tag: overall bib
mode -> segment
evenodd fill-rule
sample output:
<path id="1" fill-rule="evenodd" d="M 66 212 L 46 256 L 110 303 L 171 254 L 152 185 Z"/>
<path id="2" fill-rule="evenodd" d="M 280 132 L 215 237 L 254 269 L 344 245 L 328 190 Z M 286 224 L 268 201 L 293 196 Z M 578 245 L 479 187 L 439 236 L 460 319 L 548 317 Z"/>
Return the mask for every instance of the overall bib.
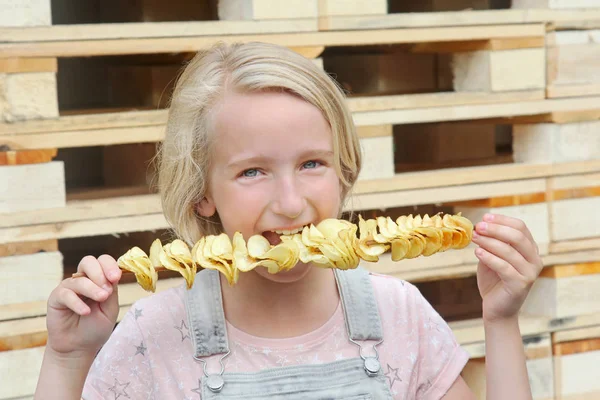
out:
<path id="1" fill-rule="evenodd" d="M 224 369 L 223 360 L 229 353 L 225 319 L 222 302 L 219 272 L 212 270 L 203 270 L 197 274 L 193 287 L 186 292 L 185 301 L 194 350 L 194 358 L 205 366 L 201 384 L 202 388 L 201 396 L 202 400 L 223 399 L 233 399 L 294 400 L 301 399 L 330 400 L 393 400 L 386 378 L 381 371 L 376 348 L 383 340 L 383 332 L 375 297 L 367 270 L 360 268 L 345 271 L 334 270 L 344 312 L 349 341 L 357 345 L 357 357 L 318 365 L 301 365 L 269 369 L 250 373 L 227 373 Z M 208 374 L 204 358 L 220 354 L 221 373 Z M 363 356 L 363 345 L 357 342 L 365 340 L 375 341 L 372 346 L 375 351 L 373 356 Z"/>

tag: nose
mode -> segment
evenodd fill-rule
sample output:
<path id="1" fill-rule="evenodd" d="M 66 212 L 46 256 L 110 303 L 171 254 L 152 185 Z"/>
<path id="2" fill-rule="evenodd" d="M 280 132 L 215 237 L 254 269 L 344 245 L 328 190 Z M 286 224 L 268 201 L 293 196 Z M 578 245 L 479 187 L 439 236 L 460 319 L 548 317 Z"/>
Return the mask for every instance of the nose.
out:
<path id="1" fill-rule="evenodd" d="M 296 218 L 301 215 L 306 206 L 306 200 L 303 194 L 300 186 L 295 177 L 286 177 L 278 180 L 274 193 L 273 210 L 276 214 L 292 219 Z"/>

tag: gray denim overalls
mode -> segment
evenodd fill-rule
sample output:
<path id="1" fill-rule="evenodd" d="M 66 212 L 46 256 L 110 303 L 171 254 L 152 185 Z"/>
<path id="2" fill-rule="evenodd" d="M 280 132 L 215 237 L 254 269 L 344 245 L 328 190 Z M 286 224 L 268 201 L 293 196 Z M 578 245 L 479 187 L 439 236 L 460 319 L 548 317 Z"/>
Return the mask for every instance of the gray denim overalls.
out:
<path id="1" fill-rule="evenodd" d="M 223 359 L 229 354 L 228 342 L 221 293 L 219 272 L 212 270 L 203 270 L 197 274 L 193 287 L 186 291 L 185 299 L 191 335 L 195 350 L 194 358 L 204 365 L 201 396 L 202 400 L 217 399 L 248 399 L 290 400 L 303 399 L 332 400 L 393 399 L 386 378 L 381 370 L 376 348 L 383 340 L 382 327 L 376 302 L 369 276 L 367 271 L 360 267 L 356 269 L 346 271 L 334 270 L 343 306 L 347 328 L 351 342 L 357 345 L 357 357 L 318 365 L 301 365 L 269 369 L 251 373 L 228 373 L 224 371 Z M 221 369 L 220 373 L 208 374 L 204 357 L 223 354 L 220 360 Z M 363 356 L 363 346 L 356 340 L 371 340 L 375 343 L 369 346 L 375 350 L 373 355 Z"/>

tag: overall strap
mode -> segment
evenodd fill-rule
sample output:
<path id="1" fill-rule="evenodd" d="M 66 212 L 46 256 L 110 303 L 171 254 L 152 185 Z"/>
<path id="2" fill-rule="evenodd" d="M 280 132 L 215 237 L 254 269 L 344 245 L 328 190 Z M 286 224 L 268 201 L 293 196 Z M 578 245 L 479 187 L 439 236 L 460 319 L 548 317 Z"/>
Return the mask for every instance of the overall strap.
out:
<path id="1" fill-rule="evenodd" d="M 221 286 L 219 276 L 219 272 L 215 270 L 205 269 L 196 274 L 192 289 L 186 290 L 185 299 L 186 309 L 193 343 L 195 348 L 195 357 L 202 357 L 225 353 L 229 351 L 221 291 Z"/>
<path id="2" fill-rule="evenodd" d="M 369 274 L 367 270 L 359 266 L 358 268 L 347 270 L 334 270 L 342 302 L 348 328 L 350 338 L 353 340 L 383 340 L 383 331 L 377 304 Z"/>

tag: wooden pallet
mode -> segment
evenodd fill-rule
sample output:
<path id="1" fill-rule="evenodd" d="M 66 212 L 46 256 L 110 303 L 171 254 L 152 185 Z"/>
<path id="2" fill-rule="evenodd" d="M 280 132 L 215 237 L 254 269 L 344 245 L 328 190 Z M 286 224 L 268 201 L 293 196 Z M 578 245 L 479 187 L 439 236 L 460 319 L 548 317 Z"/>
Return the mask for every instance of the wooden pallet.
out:
<path id="1" fill-rule="evenodd" d="M 566 398 L 575 395 L 597 397 L 595 382 L 572 371 L 593 364 L 600 314 L 594 302 L 571 295 L 573 285 L 597 293 L 597 272 L 567 276 L 560 271 L 587 270 L 600 261 L 600 222 L 595 211 L 600 205 L 600 144 L 596 134 L 600 117 L 600 97 L 596 77 L 600 0 L 513 0 L 511 9 L 506 1 L 484 0 L 423 1 L 293 0 L 282 7 L 271 0 L 205 0 L 183 7 L 184 3 L 137 0 L 112 13 L 116 0 L 77 3 L 80 10 L 55 10 L 51 26 L 50 0 L 19 1 L 20 12 L 0 14 L 0 182 L 7 183 L 0 198 L 0 273 L 11 280 L 10 290 L 0 295 L 0 398 L 30 398 L 34 390 L 45 344 L 45 298 L 61 279 L 74 271 L 76 260 L 89 249 L 120 255 L 129 246 L 159 236 L 167 227 L 157 196 L 148 184 L 154 174 L 147 164 L 163 134 L 168 96 L 180 67 L 194 53 L 215 43 L 258 40 L 285 45 L 304 55 L 335 76 L 346 89 L 366 161 L 348 208 L 369 215 L 391 215 L 414 211 L 459 210 L 475 220 L 484 212 L 496 211 L 524 218 L 538 240 L 545 268 L 524 309 L 521 325 L 535 399 Z M 369 269 L 431 287 L 454 281 L 445 294 L 465 300 L 463 312 L 478 312 L 466 299 L 459 281 L 473 282 L 477 262 L 471 247 L 394 264 L 387 254 Z M 453 318 L 452 329 L 473 358 L 468 367 L 472 388 L 482 387 L 484 337 L 481 319 L 448 314 L 449 307 L 438 304 L 440 311 Z M 121 316 L 138 299 L 148 294 L 131 281 L 120 285 Z M 158 291 L 182 283 L 180 278 L 161 274 Z M 80 76 L 88 92 L 78 93 L 69 76 Z M 548 294 L 550 289 L 555 308 L 539 307 Z M 563 349 L 578 342 L 577 360 Z M 549 348 L 554 352 L 555 370 L 549 374 Z M 123 89 L 107 96 L 102 85 Z M 100 13 L 87 12 L 101 3 Z M 66 2 L 54 1 L 52 7 L 63 7 Z M 88 161 L 86 169 L 77 166 L 84 159 Z M 128 174 L 115 174 L 126 166 Z"/>

